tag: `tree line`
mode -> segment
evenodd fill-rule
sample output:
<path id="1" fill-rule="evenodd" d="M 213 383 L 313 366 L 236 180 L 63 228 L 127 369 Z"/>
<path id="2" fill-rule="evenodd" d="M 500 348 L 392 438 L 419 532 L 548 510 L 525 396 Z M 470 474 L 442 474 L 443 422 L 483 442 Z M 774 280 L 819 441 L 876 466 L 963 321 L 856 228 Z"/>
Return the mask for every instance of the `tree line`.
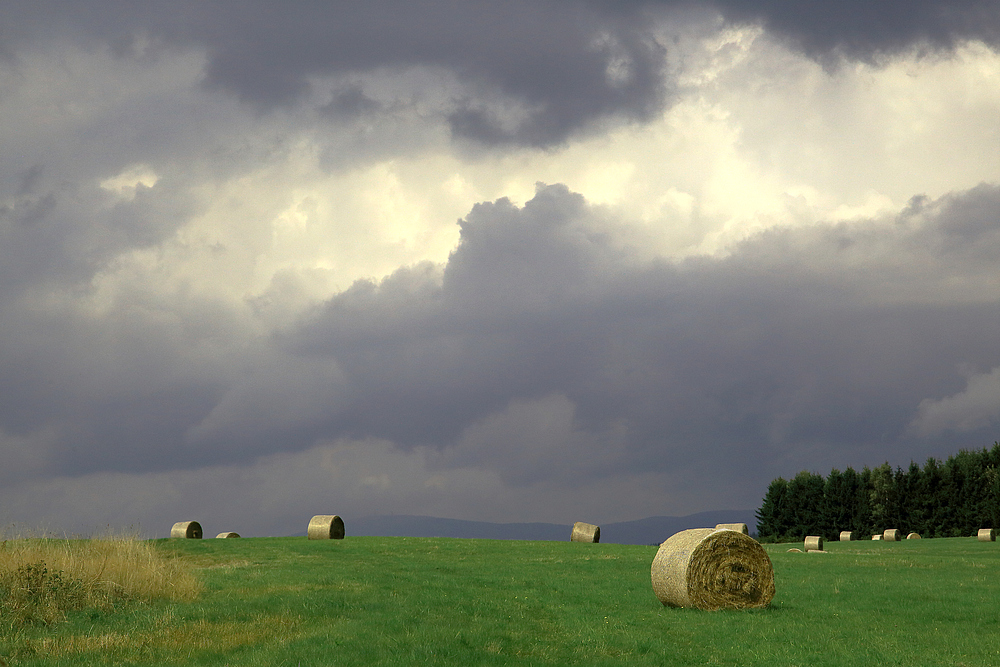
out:
<path id="1" fill-rule="evenodd" d="M 859 472 L 850 467 L 843 471 L 833 469 L 826 478 L 804 470 L 788 481 L 779 477 L 771 482 L 756 515 L 758 538 L 762 541 L 797 541 L 808 535 L 819 535 L 828 540 L 837 539 L 841 531 L 853 531 L 856 536 L 866 537 L 895 527 L 904 533 L 915 532 L 924 537 L 949 537 L 975 535 L 979 528 L 1000 527 L 1000 441 L 988 451 L 960 451 L 943 462 L 930 457 L 922 468 L 911 461 L 908 469 L 892 469 L 888 463 L 871 469 L 865 467 Z"/>

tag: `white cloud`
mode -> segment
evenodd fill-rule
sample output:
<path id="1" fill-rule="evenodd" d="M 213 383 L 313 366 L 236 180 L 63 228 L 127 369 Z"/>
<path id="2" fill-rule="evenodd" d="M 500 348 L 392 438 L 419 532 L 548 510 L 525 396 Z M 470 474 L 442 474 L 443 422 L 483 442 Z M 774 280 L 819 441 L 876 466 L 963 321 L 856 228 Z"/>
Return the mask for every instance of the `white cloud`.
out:
<path id="1" fill-rule="evenodd" d="M 940 399 L 927 398 L 920 402 L 917 415 L 909 426 L 910 431 L 920 437 L 933 437 L 951 431 L 960 433 L 977 430 L 991 425 L 1000 420 L 1000 366 L 987 373 L 969 375 L 966 382 L 966 388 L 960 392 Z"/>
<path id="2" fill-rule="evenodd" d="M 100 187 L 116 195 L 122 199 L 130 201 L 135 199 L 136 191 L 138 187 L 152 188 L 160 178 L 156 174 L 149 165 L 137 164 L 128 167 L 116 176 L 100 181 Z"/>

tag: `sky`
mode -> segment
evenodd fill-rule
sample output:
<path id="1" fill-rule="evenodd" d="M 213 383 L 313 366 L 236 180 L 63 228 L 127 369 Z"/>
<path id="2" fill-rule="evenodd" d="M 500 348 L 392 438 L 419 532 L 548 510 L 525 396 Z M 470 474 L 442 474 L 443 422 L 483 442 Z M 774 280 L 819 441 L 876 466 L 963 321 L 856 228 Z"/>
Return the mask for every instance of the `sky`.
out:
<path id="1" fill-rule="evenodd" d="M 201 1 L 68 3 L 7 0 L 0 7 L 0 522 L 73 535 L 124 529 L 165 537 L 174 521 L 199 520 L 207 533 L 301 534 L 313 514 L 359 516 L 405 514 L 504 522 L 600 523 L 758 506 L 771 479 L 807 470 L 907 464 L 994 445 L 1000 430 L 1000 6 L 992 0 L 806 2 L 802 0 L 591 0 L 350 2 Z"/>

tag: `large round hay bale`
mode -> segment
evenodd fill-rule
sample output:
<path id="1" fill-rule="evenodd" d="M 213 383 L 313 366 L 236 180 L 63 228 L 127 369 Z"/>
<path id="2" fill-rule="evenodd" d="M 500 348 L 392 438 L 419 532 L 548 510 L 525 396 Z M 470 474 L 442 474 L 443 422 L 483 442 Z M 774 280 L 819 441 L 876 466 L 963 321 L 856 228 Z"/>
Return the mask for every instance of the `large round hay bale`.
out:
<path id="1" fill-rule="evenodd" d="M 183 521 L 173 524 L 171 531 L 171 538 L 201 539 L 203 535 L 202 527 L 198 521 Z"/>
<path id="2" fill-rule="evenodd" d="M 720 523 L 715 526 L 715 530 L 731 530 L 742 533 L 746 535 L 749 535 L 748 525 L 744 523 Z"/>
<path id="3" fill-rule="evenodd" d="M 886 529 L 883 533 L 883 541 L 901 541 L 901 534 L 900 530 L 896 529 Z"/>
<path id="4" fill-rule="evenodd" d="M 241 536 L 237 533 L 233 532 L 223 532 L 216 535 L 216 538 L 238 538 Z"/>
<path id="5" fill-rule="evenodd" d="M 823 550 L 823 538 L 820 536 L 806 536 L 804 543 L 804 547 L 803 547 L 805 551 L 814 550 Z"/>
<path id="6" fill-rule="evenodd" d="M 595 525 L 583 522 L 576 522 L 573 526 L 570 540 L 573 542 L 598 543 L 600 539 L 600 527 Z"/>
<path id="7" fill-rule="evenodd" d="M 977 536 L 979 541 L 984 542 L 996 541 L 996 533 L 994 528 L 985 528 L 983 529 L 979 529 Z"/>
<path id="8" fill-rule="evenodd" d="M 921 537 L 918 533 L 914 532 L 910 532 L 907 536 L 907 540 L 917 539 L 921 539 Z"/>
<path id="9" fill-rule="evenodd" d="M 764 548 L 750 537 L 737 531 L 708 529 L 691 529 L 676 533 L 661 544 L 651 566 L 652 587 L 657 597 L 664 605 L 676 607 L 692 607 L 707 610 L 767 607 L 775 593 L 773 566 Z"/>
<path id="10" fill-rule="evenodd" d="M 307 534 L 309 540 L 324 539 L 343 539 L 345 536 L 345 528 L 343 520 L 337 515 L 317 515 L 312 517 L 308 525 Z"/>
<path id="11" fill-rule="evenodd" d="M 841 531 L 839 538 L 840 541 L 850 541 L 854 540 L 852 531 Z"/>

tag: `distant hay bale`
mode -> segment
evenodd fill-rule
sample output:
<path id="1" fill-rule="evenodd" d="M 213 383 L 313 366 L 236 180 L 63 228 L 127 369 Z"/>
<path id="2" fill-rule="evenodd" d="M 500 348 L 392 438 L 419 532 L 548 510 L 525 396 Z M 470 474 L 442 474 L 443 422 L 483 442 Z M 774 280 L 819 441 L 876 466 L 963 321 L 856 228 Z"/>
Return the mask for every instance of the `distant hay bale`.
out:
<path id="1" fill-rule="evenodd" d="M 791 548 L 786 551 L 789 553 L 803 553 L 801 549 L 795 548 Z"/>
<path id="2" fill-rule="evenodd" d="M 600 527 L 595 525 L 583 522 L 576 522 L 573 526 L 570 540 L 573 542 L 598 543 L 600 539 Z"/>
<path id="3" fill-rule="evenodd" d="M 222 532 L 217 535 L 216 538 L 238 538 L 241 536 L 237 533 L 233 532 Z"/>
<path id="4" fill-rule="evenodd" d="M 882 540 L 887 541 L 901 541 L 901 534 L 900 530 L 896 529 L 888 529 L 884 531 Z"/>
<path id="5" fill-rule="evenodd" d="M 676 533 L 661 544 L 651 566 L 652 587 L 658 599 L 665 605 L 675 607 L 692 607 L 705 610 L 759 608 L 768 606 L 775 593 L 773 566 L 765 550 L 756 541 L 740 532 L 731 530 L 691 529 Z"/>
<path id="6" fill-rule="evenodd" d="M 828 553 L 828 552 L 824 550 L 810 549 L 805 552 L 807 553 Z"/>
<path id="7" fill-rule="evenodd" d="M 985 542 L 990 542 L 996 540 L 996 533 L 994 528 L 984 528 L 979 530 L 977 535 L 978 541 Z"/>
<path id="8" fill-rule="evenodd" d="M 872 535 L 871 540 L 876 541 L 880 541 L 884 538 L 882 534 L 875 534 L 877 535 Z"/>
<path id="9" fill-rule="evenodd" d="M 715 530 L 731 530 L 742 533 L 745 535 L 749 535 L 748 525 L 744 523 L 720 523 L 715 526 Z"/>
<path id="10" fill-rule="evenodd" d="M 810 550 L 823 550 L 823 538 L 820 536 L 806 536 L 804 543 L 804 550 L 808 552 Z"/>
<path id="11" fill-rule="evenodd" d="M 914 532 L 910 532 L 907 536 L 907 540 L 917 539 L 921 539 L 921 537 L 918 533 Z"/>
<path id="12" fill-rule="evenodd" d="M 839 538 L 840 541 L 853 541 L 853 531 L 841 531 Z"/>
<path id="13" fill-rule="evenodd" d="M 171 538 L 202 539 L 203 533 L 200 523 L 196 521 L 183 521 L 173 524 L 171 531 Z"/>
<path id="14" fill-rule="evenodd" d="M 308 525 L 307 535 L 309 540 L 324 539 L 343 539 L 345 536 L 345 528 L 343 520 L 338 515 L 317 515 L 312 517 Z"/>

